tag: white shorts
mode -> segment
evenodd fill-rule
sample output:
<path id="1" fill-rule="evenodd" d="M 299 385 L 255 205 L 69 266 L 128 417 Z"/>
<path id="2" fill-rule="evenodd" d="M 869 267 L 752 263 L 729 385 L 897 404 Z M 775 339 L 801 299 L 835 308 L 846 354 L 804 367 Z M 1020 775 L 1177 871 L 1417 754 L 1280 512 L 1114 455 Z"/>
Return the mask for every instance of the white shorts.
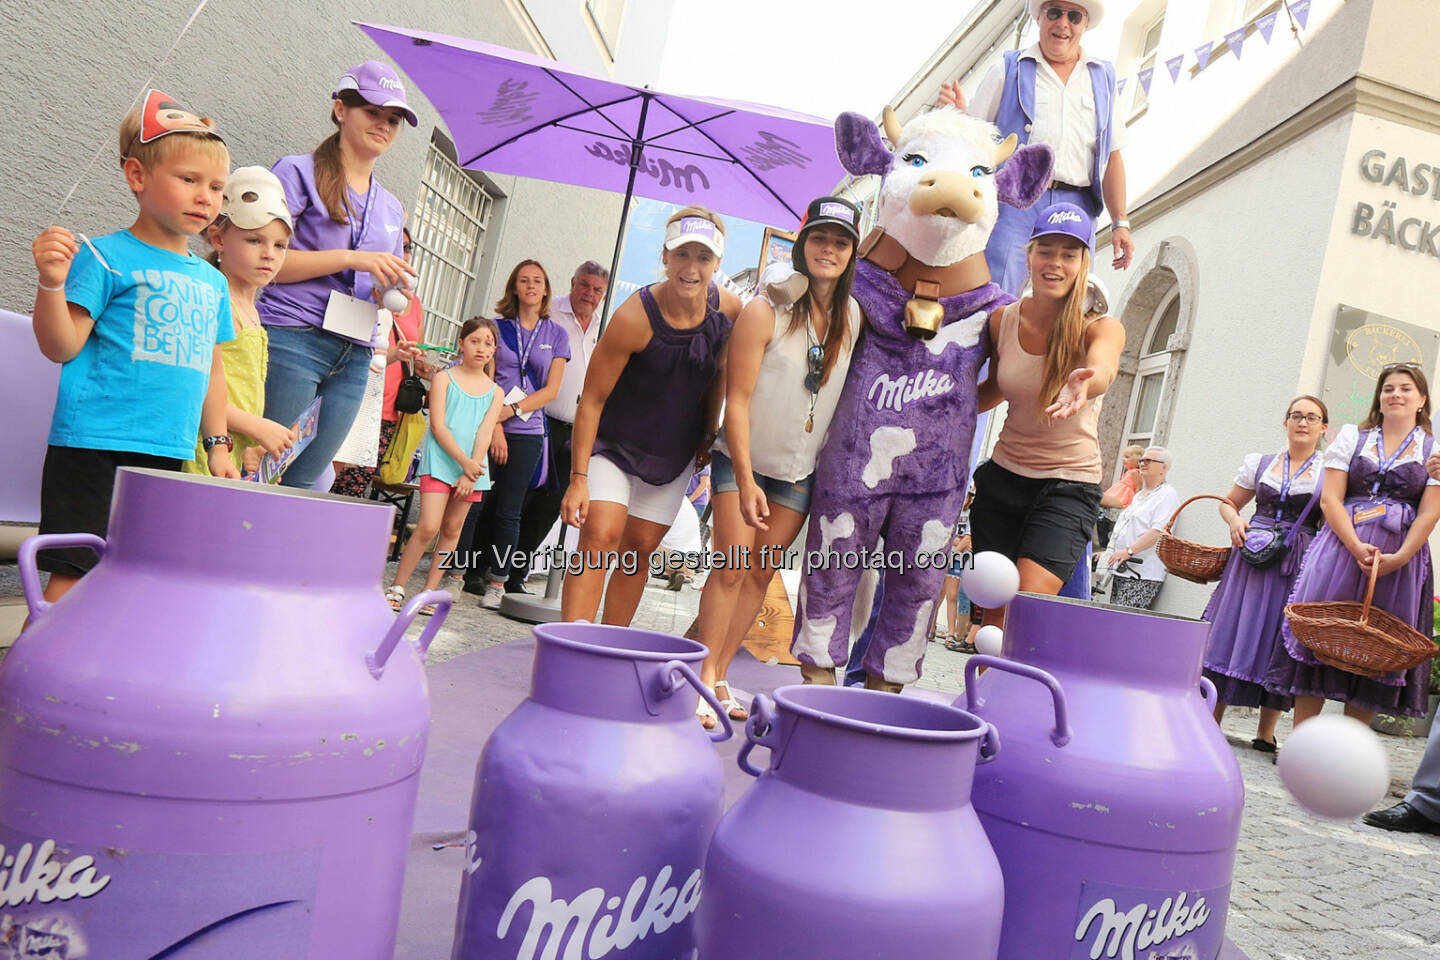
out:
<path id="1" fill-rule="evenodd" d="M 590 458 L 587 477 L 590 500 L 617 503 L 625 506 L 629 516 L 649 521 L 668 527 L 674 522 L 693 472 L 685 469 L 673 480 L 662 486 L 653 485 L 626 473 L 609 459 L 597 455 Z"/>

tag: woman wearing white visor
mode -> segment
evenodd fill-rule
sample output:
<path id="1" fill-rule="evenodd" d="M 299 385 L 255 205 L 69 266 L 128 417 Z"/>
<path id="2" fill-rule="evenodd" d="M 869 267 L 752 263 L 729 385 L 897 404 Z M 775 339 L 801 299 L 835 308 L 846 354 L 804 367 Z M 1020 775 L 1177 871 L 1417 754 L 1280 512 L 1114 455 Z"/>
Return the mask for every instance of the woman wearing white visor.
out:
<path id="1" fill-rule="evenodd" d="M 628 626 L 642 596 L 650 557 L 678 513 L 694 463 L 706 463 L 717 433 L 724 388 L 723 348 L 741 305 L 737 296 L 711 283 L 724 251 L 724 225 L 719 215 L 695 205 L 677 211 L 668 221 L 662 258 L 666 279 L 629 296 L 606 327 L 592 355 L 578 407 L 572 441 L 572 472 L 560 513 L 565 522 L 580 527 L 579 561 L 565 581 L 561 610 L 564 621 L 595 620 L 609 567 L 619 566 L 610 588 L 601 622 Z"/>

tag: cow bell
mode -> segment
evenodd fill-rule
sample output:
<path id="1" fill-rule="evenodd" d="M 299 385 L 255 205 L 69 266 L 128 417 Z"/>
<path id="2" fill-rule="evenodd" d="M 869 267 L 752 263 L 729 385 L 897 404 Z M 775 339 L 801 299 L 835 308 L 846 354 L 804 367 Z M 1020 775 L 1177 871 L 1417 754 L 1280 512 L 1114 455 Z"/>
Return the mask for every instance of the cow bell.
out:
<path id="1" fill-rule="evenodd" d="M 915 296 L 906 303 L 904 324 L 907 333 L 916 339 L 926 341 L 932 339 L 943 324 L 944 308 L 938 301 L 939 284 L 932 281 L 919 280 L 915 283 Z"/>

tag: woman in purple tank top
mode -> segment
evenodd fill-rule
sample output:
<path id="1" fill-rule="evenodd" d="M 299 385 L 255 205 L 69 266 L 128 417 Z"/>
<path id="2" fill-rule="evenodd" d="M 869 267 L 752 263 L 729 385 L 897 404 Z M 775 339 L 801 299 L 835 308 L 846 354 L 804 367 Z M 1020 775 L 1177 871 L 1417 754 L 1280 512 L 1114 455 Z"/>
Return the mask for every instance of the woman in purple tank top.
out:
<path id="1" fill-rule="evenodd" d="M 602 333 L 587 370 L 572 437 L 572 473 L 560 516 L 580 529 L 579 555 L 571 562 L 561 601 L 564 621 L 595 620 L 609 569 L 618 568 L 607 595 L 602 623 L 628 626 L 642 596 L 651 556 L 681 508 L 694 464 L 705 465 L 717 432 L 723 395 L 723 348 L 741 304 L 737 296 L 711 283 L 724 251 L 724 225 L 718 214 L 694 205 L 677 211 L 668 221 L 662 258 L 666 280 L 638 291 L 622 304 Z"/>

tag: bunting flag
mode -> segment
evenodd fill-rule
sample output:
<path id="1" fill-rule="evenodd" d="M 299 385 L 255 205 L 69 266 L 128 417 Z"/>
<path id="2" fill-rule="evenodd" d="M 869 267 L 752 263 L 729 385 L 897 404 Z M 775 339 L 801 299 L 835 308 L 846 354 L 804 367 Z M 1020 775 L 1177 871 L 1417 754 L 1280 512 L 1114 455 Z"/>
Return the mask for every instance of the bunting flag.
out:
<path id="1" fill-rule="evenodd" d="M 1181 54 L 1165 62 L 1172 78 L 1172 83 L 1178 83 L 1180 69 L 1185 55 Z"/>
<path id="2" fill-rule="evenodd" d="M 1268 45 L 1271 41 L 1274 27 L 1278 19 L 1278 10 L 1259 18 L 1253 22 Z"/>
<path id="3" fill-rule="evenodd" d="M 1129 78 L 1121 78 L 1117 81 L 1116 88 L 1117 96 L 1122 95 Z"/>
<path id="4" fill-rule="evenodd" d="M 1308 16 L 1311 6 L 1311 0 L 1293 0 L 1288 5 L 1290 12 L 1302 29 L 1306 28 Z"/>
<path id="5" fill-rule="evenodd" d="M 1246 27 L 1241 27 L 1225 35 L 1224 39 L 1229 48 L 1234 54 L 1237 60 L 1240 58 L 1246 32 Z"/>
<path id="6" fill-rule="evenodd" d="M 1144 92 L 1148 95 L 1150 90 L 1154 71 L 1153 67 L 1140 70 L 1136 76 Z"/>
<path id="7" fill-rule="evenodd" d="M 1208 65 L 1211 50 L 1214 46 L 1214 41 L 1203 43 L 1198 47 L 1194 51 L 1201 70 L 1204 70 Z"/>

